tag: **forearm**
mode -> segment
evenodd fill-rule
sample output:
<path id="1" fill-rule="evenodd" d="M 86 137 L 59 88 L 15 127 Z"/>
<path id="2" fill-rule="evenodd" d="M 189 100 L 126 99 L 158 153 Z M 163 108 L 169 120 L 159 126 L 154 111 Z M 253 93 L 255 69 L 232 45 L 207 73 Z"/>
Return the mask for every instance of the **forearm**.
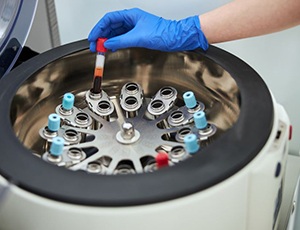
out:
<path id="1" fill-rule="evenodd" d="M 221 7 L 200 16 L 201 27 L 209 43 L 215 43 L 229 41 L 249 37 L 257 36 L 279 31 L 300 24 L 300 0 L 236 0 Z"/>

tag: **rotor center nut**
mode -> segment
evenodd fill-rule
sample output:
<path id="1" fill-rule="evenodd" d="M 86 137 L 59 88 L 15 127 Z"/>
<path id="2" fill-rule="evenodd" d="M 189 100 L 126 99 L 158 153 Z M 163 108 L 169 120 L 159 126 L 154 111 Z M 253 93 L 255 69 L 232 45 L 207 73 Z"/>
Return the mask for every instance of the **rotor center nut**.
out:
<path id="1" fill-rule="evenodd" d="M 119 143 L 124 144 L 131 144 L 136 142 L 140 137 L 140 135 L 139 131 L 135 130 L 135 129 L 132 123 L 128 122 L 124 122 L 121 127 L 121 130 L 116 134 L 116 138 Z"/>
<path id="2" fill-rule="evenodd" d="M 125 140 L 129 140 L 133 138 L 134 138 L 135 134 L 135 132 L 133 124 L 129 122 L 124 122 L 122 125 L 121 135 Z"/>

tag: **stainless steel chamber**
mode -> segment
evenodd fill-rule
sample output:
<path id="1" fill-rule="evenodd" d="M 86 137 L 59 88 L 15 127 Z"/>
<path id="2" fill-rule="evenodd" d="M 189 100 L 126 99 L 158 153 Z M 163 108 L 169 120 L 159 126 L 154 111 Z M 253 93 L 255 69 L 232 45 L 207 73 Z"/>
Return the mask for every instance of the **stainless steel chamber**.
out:
<path id="1" fill-rule="evenodd" d="M 204 147 L 232 126 L 238 118 L 240 109 L 239 102 L 239 92 L 237 84 L 227 71 L 210 60 L 203 57 L 197 59 L 198 53 L 165 53 L 140 49 L 130 49 L 107 54 L 102 97 L 96 98 L 90 90 L 92 81 L 92 73 L 94 62 L 94 56 L 87 49 L 65 57 L 47 65 L 41 70 L 34 74 L 20 86 L 13 99 L 11 106 L 11 115 L 13 128 L 21 142 L 31 151 L 35 154 L 47 158 L 44 154 L 49 148 L 53 135 L 45 130 L 48 115 L 56 111 L 65 124 L 60 131 L 62 136 L 70 143 L 66 148 L 69 154 L 65 154 L 65 160 L 57 162 L 58 165 L 64 165 L 73 170 L 88 170 L 100 164 L 103 169 L 101 174 L 110 174 L 118 172 L 119 167 L 131 168 L 135 172 L 145 172 L 160 151 L 168 152 L 170 156 L 174 152 L 183 151 L 183 139 L 185 135 L 194 132 L 193 115 L 198 110 L 205 110 L 210 126 L 217 127 L 217 132 L 208 139 L 208 135 L 201 135 L 200 147 Z M 76 111 L 71 115 L 62 111 L 59 105 L 65 92 L 72 92 L 75 96 L 75 105 Z M 182 96 L 186 91 L 194 91 L 199 105 L 189 112 L 184 104 Z M 132 123 L 134 131 L 138 136 L 127 141 L 121 137 L 123 122 Z M 68 157 L 75 152 L 82 152 L 83 156 L 73 160 Z M 169 163 L 175 163 L 179 160 L 179 156 Z M 81 138 L 73 139 L 77 135 L 86 137 Z M 210 128 L 210 132 L 214 133 L 216 129 Z"/>
<path id="2" fill-rule="evenodd" d="M 278 108 L 266 85 L 254 70 L 241 60 L 222 50 L 212 46 L 205 53 L 199 50 L 169 53 L 151 50 L 134 48 L 107 53 L 104 71 L 103 91 L 106 98 L 105 102 L 96 101 L 90 96 L 91 92 L 95 55 L 89 52 L 87 41 L 80 41 L 51 50 L 31 59 L 14 70 L 0 81 L 0 124 L 1 128 L 0 149 L 0 173 L 6 181 L 20 189 L 50 202 L 86 207 L 102 209 L 95 215 L 101 218 L 106 215 L 104 207 L 141 208 L 147 213 L 149 204 L 160 207 L 167 202 L 175 202 L 199 194 L 209 194 L 209 191 L 223 187 L 226 198 L 226 183 L 232 184 L 235 179 L 241 177 L 240 183 L 248 183 L 246 178 L 254 178 L 261 164 L 266 164 L 267 173 L 258 179 L 272 182 L 272 199 L 267 206 L 270 213 L 267 223 L 259 226 L 275 226 L 280 206 L 282 180 L 287 149 L 287 119 L 282 110 Z M 65 153 L 73 156 L 80 153 L 84 154 L 75 161 L 59 164 L 48 159 L 47 154 L 51 140 L 43 137 L 48 115 L 55 112 L 61 117 L 61 127 L 58 133 L 68 141 L 64 148 Z M 197 99 L 199 108 L 206 112 L 207 120 L 215 129 L 215 134 L 208 139 L 201 140 L 201 132 L 196 129 L 191 115 L 196 111 L 187 110 L 182 95 L 188 91 L 192 91 Z M 63 94 L 70 92 L 75 95 L 75 115 L 69 116 L 60 112 Z M 200 143 L 200 148 L 195 154 L 189 155 L 181 137 L 191 132 L 196 133 Z M 155 156 L 162 150 L 169 156 L 169 167 L 156 168 Z M 251 214 L 260 205 L 254 191 L 250 194 Z M 229 217 L 227 228 L 244 229 L 245 222 L 237 223 Z M 194 204 L 200 209 L 206 207 L 201 199 L 197 197 Z M 269 163 L 262 159 L 271 151 L 276 152 Z M 222 199 L 222 192 L 212 192 L 211 199 Z M 261 189 L 255 179 L 251 186 L 245 184 L 239 186 Z M 230 196 L 230 201 L 239 203 L 242 195 L 238 193 L 236 198 Z M 72 211 L 61 210 L 57 213 L 76 216 Z M 70 122 L 71 118 L 80 121 L 77 125 Z M 154 113 L 162 107 L 166 109 L 161 113 Z M 87 126 L 78 125 L 88 119 Z M 255 214 L 241 218 L 257 218 Z M 15 210 L 7 201 L 8 210 Z M 69 141 L 74 137 L 78 137 L 78 142 Z M 114 108 L 109 115 L 105 114 L 110 108 Z M 217 202 L 212 201 L 212 207 L 217 207 Z M 122 220 L 119 224 L 127 224 L 126 220 Z M 132 136 L 132 129 L 138 136 Z M 228 186 L 236 193 L 234 186 Z M 128 214 L 128 220 L 135 217 Z M 52 207 L 44 210 L 56 210 Z M 189 156 L 178 159 L 182 155 Z M 185 207 L 179 205 L 179 210 Z"/>

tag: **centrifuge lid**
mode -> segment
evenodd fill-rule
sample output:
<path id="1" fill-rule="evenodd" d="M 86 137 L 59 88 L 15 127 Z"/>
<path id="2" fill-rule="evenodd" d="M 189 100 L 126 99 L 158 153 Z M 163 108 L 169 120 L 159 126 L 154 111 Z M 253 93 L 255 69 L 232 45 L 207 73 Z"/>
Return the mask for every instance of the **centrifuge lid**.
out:
<path id="1" fill-rule="evenodd" d="M 6 73 L 10 71 L 18 57 L 25 43 L 30 30 L 35 13 L 37 5 L 37 0 L 26 0 L 26 4 L 24 0 L 1 0 L 0 3 L 0 78 L 2 78 Z"/>

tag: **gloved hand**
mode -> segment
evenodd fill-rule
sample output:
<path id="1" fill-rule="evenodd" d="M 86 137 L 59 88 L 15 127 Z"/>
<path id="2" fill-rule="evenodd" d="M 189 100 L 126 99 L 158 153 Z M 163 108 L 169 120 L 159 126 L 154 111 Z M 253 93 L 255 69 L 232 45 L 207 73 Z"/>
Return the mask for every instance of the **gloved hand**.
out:
<path id="1" fill-rule="evenodd" d="M 201 30 L 199 18 L 198 16 L 193 16 L 179 21 L 171 20 L 167 20 L 156 16 L 136 8 L 132 9 L 112 12 L 106 14 L 95 26 L 89 34 L 88 39 L 90 42 L 90 51 L 95 52 L 96 41 L 98 37 L 105 37 L 109 39 L 103 45 L 108 49 L 115 51 L 119 49 L 133 47 L 141 47 L 164 51 L 175 51 L 192 50 L 197 48 L 201 48 L 204 50 L 208 50 L 208 43 L 205 36 Z"/>

